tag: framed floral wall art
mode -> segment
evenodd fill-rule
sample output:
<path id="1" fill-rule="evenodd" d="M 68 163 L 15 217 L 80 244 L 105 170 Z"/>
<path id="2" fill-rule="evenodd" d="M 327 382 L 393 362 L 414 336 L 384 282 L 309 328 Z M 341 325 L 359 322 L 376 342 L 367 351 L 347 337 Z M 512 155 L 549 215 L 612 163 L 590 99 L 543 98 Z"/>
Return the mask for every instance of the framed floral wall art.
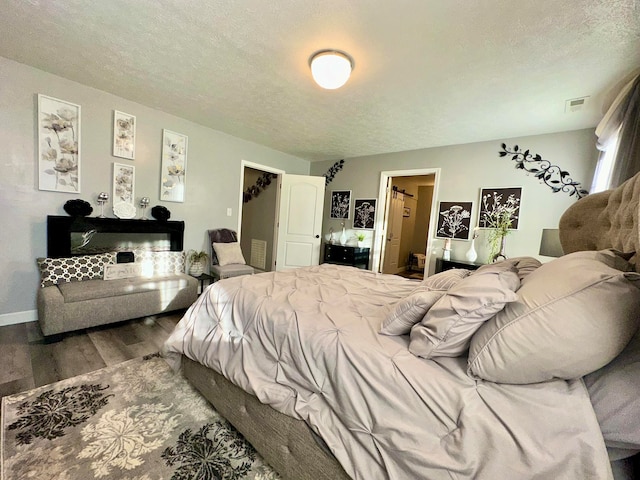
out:
<path id="1" fill-rule="evenodd" d="M 331 199 L 330 218 L 339 219 L 349 219 L 351 198 L 351 191 L 340 191 L 336 190 L 331 192 Z"/>
<path id="2" fill-rule="evenodd" d="M 184 202 L 185 194 L 188 137 L 184 135 L 164 129 L 163 136 L 161 174 L 160 197 L 161 200 L 176 202 Z"/>
<path id="3" fill-rule="evenodd" d="M 135 185 L 135 167 L 128 165 L 117 163 L 113 163 L 113 195 L 112 197 L 114 214 L 119 218 L 134 218 L 136 214 L 136 208 L 134 203 Z"/>
<path id="4" fill-rule="evenodd" d="M 436 238 L 452 239 L 459 240 L 468 240 L 471 229 L 471 215 L 473 202 L 439 202 L 438 213 L 438 221 L 437 225 Z"/>
<path id="5" fill-rule="evenodd" d="M 113 143 L 113 156 L 133 160 L 135 159 L 135 146 L 136 124 L 136 117 L 126 113 L 114 110 Z"/>
<path id="6" fill-rule="evenodd" d="M 38 132 L 38 159 L 39 189 L 43 190 L 72 193 L 80 193 L 81 156 L 80 151 L 80 134 L 81 106 L 75 104 L 44 95 L 38 93 L 38 110 L 37 114 Z"/>
<path id="7" fill-rule="evenodd" d="M 353 229 L 364 229 L 373 230 L 375 225 L 376 205 L 377 199 L 354 199 L 354 212 Z"/>
<path id="8" fill-rule="evenodd" d="M 478 225 L 481 228 L 495 228 L 498 223 L 506 216 L 511 222 L 508 230 L 517 230 L 519 225 L 522 191 L 522 187 L 500 187 L 498 188 L 482 188 L 480 198 L 480 211 Z"/>

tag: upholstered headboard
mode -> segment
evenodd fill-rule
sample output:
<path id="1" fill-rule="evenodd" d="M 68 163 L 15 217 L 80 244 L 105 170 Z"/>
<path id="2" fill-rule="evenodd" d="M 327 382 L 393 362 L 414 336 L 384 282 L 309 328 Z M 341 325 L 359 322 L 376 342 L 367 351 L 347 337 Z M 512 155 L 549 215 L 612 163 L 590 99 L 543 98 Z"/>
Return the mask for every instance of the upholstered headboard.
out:
<path id="1" fill-rule="evenodd" d="M 609 248 L 614 248 L 623 252 L 640 252 L 640 173 L 616 188 L 603 192 L 589 195 L 581 199 L 565 211 L 560 220 L 560 240 L 565 253 L 587 250 L 599 250 Z M 636 270 L 640 271 L 640 255 L 636 254 L 630 261 L 636 265 Z"/>

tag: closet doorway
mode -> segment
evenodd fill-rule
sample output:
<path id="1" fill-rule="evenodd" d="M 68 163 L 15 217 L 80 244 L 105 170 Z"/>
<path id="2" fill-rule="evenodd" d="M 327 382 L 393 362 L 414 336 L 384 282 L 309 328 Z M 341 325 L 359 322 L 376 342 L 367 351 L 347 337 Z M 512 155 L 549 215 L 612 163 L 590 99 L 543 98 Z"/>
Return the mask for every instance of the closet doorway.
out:
<path id="1" fill-rule="evenodd" d="M 278 176 L 284 173 L 283 171 L 246 161 L 242 161 L 241 174 L 241 195 L 239 209 L 239 223 L 238 232 L 241 249 L 247 263 L 255 268 L 259 272 L 270 271 L 274 270 L 276 243 L 276 223 L 278 204 Z M 261 185 L 258 194 L 245 203 L 242 194 L 257 184 Z M 264 185 L 261 179 L 266 174 L 273 174 L 275 178 L 270 179 L 268 185 Z"/>
<path id="2" fill-rule="evenodd" d="M 418 278 L 429 271 L 429 254 L 433 235 L 432 226 L 437 225 L 433 214 L 437 214 L 434 209 L 439 175 L 439 169 L 419 169 L 402 171 L 382 172 L 379 199 L 379 204 L 384 206 L 384 213 L 379 220 L 378 232 L 382 232 L 378 237 L 374 250 L 374 271 L 391 274 L 414 275 Z"/>

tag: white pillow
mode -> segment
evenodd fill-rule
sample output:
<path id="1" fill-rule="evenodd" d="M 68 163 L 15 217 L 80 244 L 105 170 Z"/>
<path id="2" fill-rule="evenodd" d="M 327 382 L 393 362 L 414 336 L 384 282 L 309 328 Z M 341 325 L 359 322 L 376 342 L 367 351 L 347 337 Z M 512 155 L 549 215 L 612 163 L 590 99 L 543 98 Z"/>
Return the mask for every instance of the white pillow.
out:
<path id="1" fill-rule="evenodd" d="M 243 256 L 240 246 L 238 242 L 220 243 L 213 242 L 212 245 L 218 259 L 218 264 L 222 266 L 234 264 L 247 264 Z"/>

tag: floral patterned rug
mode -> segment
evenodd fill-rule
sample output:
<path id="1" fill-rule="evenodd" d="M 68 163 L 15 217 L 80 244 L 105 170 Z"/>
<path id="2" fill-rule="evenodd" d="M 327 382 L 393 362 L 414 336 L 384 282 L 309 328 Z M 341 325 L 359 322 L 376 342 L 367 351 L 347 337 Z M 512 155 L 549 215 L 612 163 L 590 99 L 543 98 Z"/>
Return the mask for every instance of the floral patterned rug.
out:
<path id="1" fill-rule="evenodd" d="M 77 479 L 172 480 L 198 479 L 203 480 L 276 480 L 280 478 L 262 459 L 242 436 L 214 410 L 210 404 L 179 374 L 174 373 L 158 354 L 127 362 L 32 390 L 3 398 L 2 405 L 1 471 L 3 479 L 42 479 L 73 480 Z"/>

